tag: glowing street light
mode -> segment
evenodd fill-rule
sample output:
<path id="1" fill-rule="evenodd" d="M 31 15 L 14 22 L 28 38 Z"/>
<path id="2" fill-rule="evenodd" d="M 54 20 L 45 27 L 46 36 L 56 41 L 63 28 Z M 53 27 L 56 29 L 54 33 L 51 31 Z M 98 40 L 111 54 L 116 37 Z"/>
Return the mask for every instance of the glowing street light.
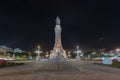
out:
<path id="1" fill-rule="evenodd" d="M 120 50 L 118 47 L 116 50 L 118 53 Z"/>

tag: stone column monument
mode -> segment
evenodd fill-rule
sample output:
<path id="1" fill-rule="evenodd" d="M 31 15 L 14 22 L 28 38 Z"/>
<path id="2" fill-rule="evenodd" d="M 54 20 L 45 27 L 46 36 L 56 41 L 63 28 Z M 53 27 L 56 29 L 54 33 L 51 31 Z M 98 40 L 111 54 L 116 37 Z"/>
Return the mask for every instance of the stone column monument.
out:
<path id="1" fill-rule="evenodd" d="M 62 31 L 61 27 L 60 23 L 61 24 L 60 18 L 58 16 L 55 21 L 56 21 L 55 32 L 55 42 L 53 51 L 54 55 L 54 59 L 56 57 L 62 57 L 67 58 L 66 54 L 62 46 L 61 37 L 61 31 Z"/>
<path id="2" fill-rule="evenodd" d="M 56 21 L 55 34 L 55 41 L 54 50 L 58 51 L 63 50 L 61 40 L 61 33 L 60 20 L 58 16 L 56 19 Z"/>

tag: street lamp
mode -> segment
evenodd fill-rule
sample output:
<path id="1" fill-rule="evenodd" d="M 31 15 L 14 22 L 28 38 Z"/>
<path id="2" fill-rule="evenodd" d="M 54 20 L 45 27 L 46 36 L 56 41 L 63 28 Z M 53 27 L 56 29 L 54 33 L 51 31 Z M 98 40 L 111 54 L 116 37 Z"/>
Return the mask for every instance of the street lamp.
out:
<path id="1" fill-rule="evenodd" d="M 118 47 L 116 50 L 118 53 L 120 50 Z"/>
<path id="2" fill-rule="evenodd" d="M 76 59 L 78 61 L 79 61 L 81 56 L 80 55 L 82 51 L 80 49 L 79 51 L 79 46 L 76 46 L 77 50 L 73 52 L 77 54 Z"/>
<path id="3" fill-rule="evenodd" d="M 71 56 L 71 52 L 69 50 L 68 52 L 68 58 L 72 57 Z"/>
<path id="4" fill-rule="evenodd" d="M 41 58 L 40 55 L 42 52 L 40 46 L 37 46 L 37 50 L 34 52 L 37 54 L 36 61 L 40 61 Z"/>

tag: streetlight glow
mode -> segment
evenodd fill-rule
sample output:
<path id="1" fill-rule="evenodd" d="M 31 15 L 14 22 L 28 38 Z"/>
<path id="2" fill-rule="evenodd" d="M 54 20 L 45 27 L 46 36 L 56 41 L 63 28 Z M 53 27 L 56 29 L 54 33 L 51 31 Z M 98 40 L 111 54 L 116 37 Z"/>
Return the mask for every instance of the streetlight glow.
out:
<path id="1" fill-rule="evenodd" d="M 116 50 L 118 53 L 120 50 L 118 47 Z"/>

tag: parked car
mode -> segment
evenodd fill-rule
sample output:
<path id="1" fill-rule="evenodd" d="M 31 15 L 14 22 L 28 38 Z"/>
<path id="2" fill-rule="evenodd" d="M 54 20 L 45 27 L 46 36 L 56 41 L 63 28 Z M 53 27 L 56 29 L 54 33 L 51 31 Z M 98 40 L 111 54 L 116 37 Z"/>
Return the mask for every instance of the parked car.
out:
<path id="1" fill-rule="evenodd" d="M 4 65 L 8 62 L 6 60 L 0 59 L 0 65 Z"/>

